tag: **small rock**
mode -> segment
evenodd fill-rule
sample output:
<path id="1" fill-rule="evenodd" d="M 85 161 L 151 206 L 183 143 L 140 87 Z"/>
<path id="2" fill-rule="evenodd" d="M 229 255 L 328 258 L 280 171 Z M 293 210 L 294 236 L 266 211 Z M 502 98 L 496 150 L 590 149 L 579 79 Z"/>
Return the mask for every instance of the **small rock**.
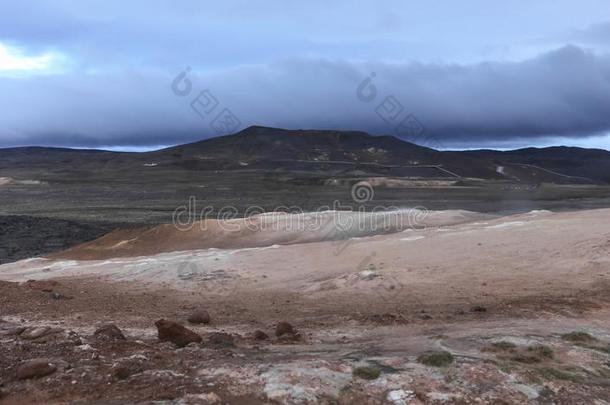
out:
<path id="1" fill-rule="evenodd" d="M 188 322 L 195 324 L 206 324 L 210 323 L 210 317 L 209 312 L 203 309 L 199 309 L 195 311 L 187 318 Z"/>
<path id="2" fill-rule="evenodd" d="M 19 335 L 24 331 L 26 330 L 26 327 L 20 326 L 11 326 L 13 327 L 4 328 L 0 330 L 0 336 L 10 336 Z"/>
<path id="3" fill-rule="evenodd" d="M 483 306 L 479 305 L 478 305 L 471 307 L 471 312 L 477 312 L 481 313 L 482 312 L 486 312 L 487 310 L 487 308 Z"/>
<path id="4" fill-rule="evenodd" d="M 127 365 L 122 364 L 118 364 L 114 366 L 113 365 L 111 372 L 112 376 L 118 379 L 124 379 L 128 378 L 131 374 L 131 370 L 130 369 Z"/>
<path id="5" fill-rule="evenodd" d="M 266 333 L 261 330 L 256 330 L 253 336 L 255 340 L 260 340 L 258 341 L 270 339 L 269 338 L 269 337 Z"/>
<path id="6" fill-rule="evenodd" d="M 82 339 L 79 334 L 73 331 L 69 331 L 68 334 L 68 340 L 73 344 L 76 346 L 80 346 L 84 344 L 83 343 Z"/>
<path id="7" fill-rule="evenodd" d="M 291 334 L 295 334 L 295 331 L 291 324 L 287 322 L 279 322 L 276 327 L 276 329 L 275 333 L 277 337 L 281 337 L 282 335 Z"/>
<path id="8" fill-rule="evenodd" d="M 359 277 L 363 280 L 368 281 L 372 280 L 377 277 L 378 277 L 378 274 L 374 271 L 368 270 L 364 270 L 359 273 Z"/>
<path id="9" fill-rule="evenodd" d="M 297 342 L 302 340 L 302 336 L 298 333 L 294 332 L 296 333 L 287 333 L 279 337 L 278 340 L 279 342 L 288 343 L 292 343 Z"/>
<path id="10" fill-rule="evenodd" d="M 201 336 L 189 329 L 176 322 L 164 319 L 160 319 L 154 323 L 158 330 L 158 338 L 162 341 L 168 341 L 173 343 L 179 347 L 183 347 L 192 342 L 200 343 L 202 340 Z"/>
<path id="11" fill-rule="evenodd" d="M 126 338 L 120 329 L 116 325 L 112 324 L 101 325 L 94 333 L 94 337 L 101 338 L 112 340 L 126 340 Z"/>
<path id="12" fill-rule="evenodd" d="M 395 405 L 406 405 L 408 401 L 410 401 L 415 395 L 414 391 L 408 390 L 399 389 L 397 390 L 393 390 L 388 392 L 387 397 L 388 401 Z"/>
<path id="13" fill-rule="evenodd" d="M 44 327 L 27 327 L 20 335 L 23 339 L 30 340 L 38 339 L 39 338 L 44 336 L 48 334 L 52 331 L 51 327 L 42 326 Z"/>
<path id="14" fill-rule="evenodd" d="M 191 404 L 191 403 L 196 404 L 202 403 L 205 404 L 217 404 L 222 402 L 221 398 L 213 392 L 212 393 L 192 394 L 188 394 L 183 398 L 186 403 Z"/>
<path id="15" fill-rule="evenodd" d="M 60 283 L 54 280 L 30 280 L 26 281 L 26 286 L 27 286 L 31 289 L 46 292 L 52 292 L 55 286 L 56 286 Z"/>
<path id="16" fill-rule="evenodd" d="M 71 299 L 74 297 L 67 296 L 62 294 L 58 292 L 51 292 L 49 296 L 53 299 L 56 300 L 66 300 Z"/>
<path id="17" fill-rule="evenodd" d="M 48 359 L 39 358 L 26 361 L 20 364 L 17 369 L 16 375 L 17 379 L 22 379 L 37 378 L 45 376 L 51 374 L 56 371 L 57 367 Z"/>
<path id="18" fill-rule="evenodd" d="M 209 344 L 225 346 L 234 346 L 234 340 L 232 336 L 230 334 L 222 332 L 217 332 L 215 333 L 211 333 L 208 337 L 208 342 Z"/>

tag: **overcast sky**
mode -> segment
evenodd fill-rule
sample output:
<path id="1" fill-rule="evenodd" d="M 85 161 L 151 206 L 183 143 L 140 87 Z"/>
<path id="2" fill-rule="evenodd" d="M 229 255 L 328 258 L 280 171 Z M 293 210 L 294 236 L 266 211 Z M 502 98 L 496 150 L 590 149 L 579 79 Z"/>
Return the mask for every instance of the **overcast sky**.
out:
<path id="1" fill-rule="evenodd" d="M 188 142 L 239 130 L 253 124 L 289 128 L 356 129 L 372 133 L 402 136 L 400 122 L 413 118 L 446 148 L 496 147 L 501 148 L 563 144 L 610 149 L 610 5 L 607 0 L 509 0 L 499 3 L 486 0 L 438 1 L 433 0 L 357 1 L 288 0 L 154 1 L 2 0 L 0 19 L 0 147 L 31 145 L 91 147 L 137 150 Z"/>

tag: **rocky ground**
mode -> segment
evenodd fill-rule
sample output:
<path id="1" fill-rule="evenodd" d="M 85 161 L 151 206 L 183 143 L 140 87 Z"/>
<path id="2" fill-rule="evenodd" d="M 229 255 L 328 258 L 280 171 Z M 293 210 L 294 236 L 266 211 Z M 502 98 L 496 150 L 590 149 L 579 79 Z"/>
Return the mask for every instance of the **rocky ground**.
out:
<path id="1" fill-rule="evenodd" d="M 159 403 L 183 404 L 234 403 L 359 403 L 384 404 L 455 403 L 542 403 L 546 404 L 607 403 L 610 399 L 610 304 L 607 296 L 569 297 L 501 308 L 479 306 L 385 313 L 348 316 L 330 312 L 323 317 L 283 308 L 281 300 L 266 314 L 198 294 L 181 295 L 178 291 L 145 292 L 89 279 L 1 284 L 2 321 L 0 325 L 0 402 L 9 404 L 46 403 Z"/>
<path id="2" fill-rule="evenodd" d="M 349 239 L 262 247 L 169 252 L 142 256 L 81 260 L 65 257 L 31 259 L 0 266 L 0 359 L 0 402 L 9 404 L 38 403 L 296 404 L 309 403 L 344 404 L 610 404 L 610 235 L 607 228 L 608 209 L 565 213 L 538 212 L 504 217 L 472 217 L 470 221 L 435 223 L 427 227 Z"/>
<path id="3" fill-rule="evenodd" d="M 98 238 L 118 227 L 125 228 L 125 224 L 106 222 L 94 222 L 74 221 L 50 218 L 45 218 L 21 215 L 0 216 L 0 265 L 6 263 L 59 251 L 64 250 L 75 245 Z"/>

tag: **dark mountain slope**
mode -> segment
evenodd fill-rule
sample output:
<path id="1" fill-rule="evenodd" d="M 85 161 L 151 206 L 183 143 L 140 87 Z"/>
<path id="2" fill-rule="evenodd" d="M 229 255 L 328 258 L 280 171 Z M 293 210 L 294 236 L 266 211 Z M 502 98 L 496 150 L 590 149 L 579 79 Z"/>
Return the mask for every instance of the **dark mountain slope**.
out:
<path id="1" fill-rule="evenodd" d="M 0 167 L 9 177 L 17 169 L 44 170 L 50 173 L 105 173 L 111 177 L 120 177 L 122 172 L 141 173 L 144 179 L 156 170 L 185 171 L 190 172 L 228 170 L 232 171 L 255 170 L 323 173 L 329 175 L 377 175 L 403 177 L 446 178 L 478 178 L 533 183 L 551 182 L 558 183 L 581 183 L 610 182 L 610 152 L 600 150 L 558 147 L 537 149 L 531 148 L 505 152 L 486 150 L 456 152 L 450 151 L 443 152 L 409 143 L 391 136 L 372 136 L 363 132 L 322 130 L 290 130 L 253 126 L 235 134 L 144 153 L 126 153 L 91 150 L 35 147 L 0 149 Z"/>
<path id="2" fill-rule="evenodd" d="M 558 146 L 560 147 L 536 148 L 528 148 L 508 151 L 481 150 L 462 152 L 461 153 L 468 156 L 484 159 L 490 159 L 498 164 L 502 164 L 509 168 L 538 167 L 567 176 L 573 176 L 575 181 L 589 179 L 593 182 L 610 183 L 610 152 L 598 149 L 589 149 Z"/>

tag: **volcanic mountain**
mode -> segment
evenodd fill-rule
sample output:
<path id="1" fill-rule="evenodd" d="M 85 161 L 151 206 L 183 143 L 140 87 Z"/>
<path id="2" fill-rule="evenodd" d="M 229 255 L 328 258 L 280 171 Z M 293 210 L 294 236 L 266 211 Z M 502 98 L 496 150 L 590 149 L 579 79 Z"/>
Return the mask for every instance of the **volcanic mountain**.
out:
<path id="1" fill-rule="evenodd" d="M 19 169 L 55 171 L 91 171 L 110 170 L 116 172 L 168 169 L 183 171 L 238 171 L 249 170 L 304 172 L 322 172 L 333 175 L 354 173 L 372 175 L 424 178 L 471 178 L 505 180 L 529 183 L 610 183 L 610 152 L 603 150 L 559 147 L 547 148 L 530 148 L 504 152 L 489 150 L 467 151 L 440 151 L 404 141 L 392 136 L 374 136 L 357 131 L 313 130 L 290 130 L 253 126 L 234 134 L 144 153 L 113 152 L 98 150 L 85 150 L 61 148 L 27 147 L 0 149 L 0 170 L 12 170 Z"/>

